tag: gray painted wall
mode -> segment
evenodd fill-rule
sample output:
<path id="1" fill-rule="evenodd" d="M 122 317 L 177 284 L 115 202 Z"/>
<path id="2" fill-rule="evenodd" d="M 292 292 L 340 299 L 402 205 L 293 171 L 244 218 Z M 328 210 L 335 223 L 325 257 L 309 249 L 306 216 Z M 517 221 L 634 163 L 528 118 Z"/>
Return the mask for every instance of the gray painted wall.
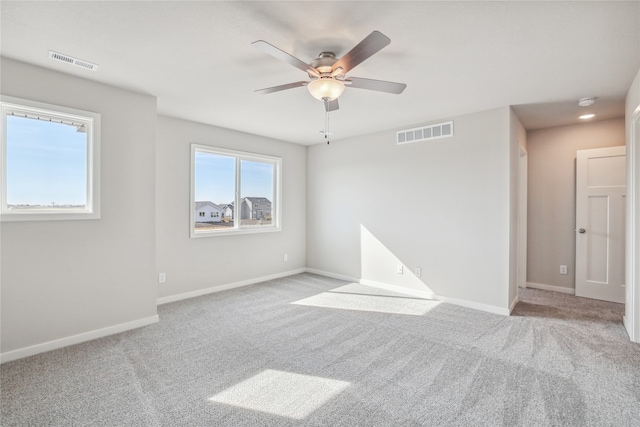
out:
<path id="1" fill-rule="evenodd" d="M 528 255 L 527 282 L 570 289 L 575 289 L 575 162 L 577 150 L 625 145 L 624 118 L 545 129 L 527 132 L 527 144 L 529 156 L 528 207 Z M 568 274 L 562 276 L 559 272 L 560 265 L 568 265 Z"/>
<path id="2" fill-rule="evenodd" d="M 155 98 L 2 58 L 2 94 L 102 113 L 102 219 L 91 221 L 5 223 L 1 224 L 2 353 L 156 317 L 156 298 L 176 296 L 308 268 L 432 293 L 460 301 L 506 309 L 514 299 L 514 232 L 517 144 L 523 144 L 523 129 L 508 107 L 456 117 L 454 138 L 396 146 L 394 131 L 305 147 L 168 117 L 157 117 Z M 189 145 L 193 142 L 283 157 L 283 223 L 282 232 L 193 239 L 189 239 Z M 611 134 L 605 127 L 620 130 L 616 120 L 581 126 L 579 130 L 557 129 L 533 132 L 533 136 L 545 142 L 589 130 L 588 135 Z M 640 72 L 627 98 L 627 114 L 640 103 Z M 157 272 L 167 273 L 167 284 L 157 285 Z M 395 273 L 398 262 L 406 266 L 404 274 Z M 422 267 L 422 278 L 412 274 L 414 267 Z M 541 147 L 532 147 L 530 135 L 529 154 Z M 529 211 L 530 224 L 536 213 Z M 529 229 L 530 237 L 539 234 Z"/>
<path id="3" fill-rule="evenodd" d="M 96 83 L 91 81 L 2 58 L 2 94 L 101 113 L 101 220 L 1 223 L 1 297 L 2 353 L 156 316 L 155 247 L 155 215 L 150 215 L 155 205 L 155 166 L 156 98 Z"/>
<path id="4" fill-rule="evenodd" d="M 160 116 L 157 120 L 157 202 L 156 206 L 157 224 L 157 272 L 166 272 L 167 282 L 158 286 L 158 297 L 166 297 L 189 293 L 267 276 L 284 274 L 289 271 L 305 268 L 306 262 L 306 147 L 174 118 Z M 276 232 L 194 238 L 189 238 L 190 143 L 207 145 L 282 157 L 282 231 Z M 288 254 L 288 261 L 284 261 L 284 253 Z"/>
<path id="5" fill-rule="evenodd" d="M 510 151 L 510 109 L 507 107 L 453 118 L 455 137 L 398 146 L 395 142 L 395 130 L 312 146 L 308 149 L 307 266 L 313 269 L 428 292 L 455 299 L 506 309 L 509 305 L 510 257 Z M 396 273 L 396 263 L 402 263 L 407 267 L 402 275 Z M 412 273 L 415 267 L 422 267 L 422 278 L 417 278 Z"/>

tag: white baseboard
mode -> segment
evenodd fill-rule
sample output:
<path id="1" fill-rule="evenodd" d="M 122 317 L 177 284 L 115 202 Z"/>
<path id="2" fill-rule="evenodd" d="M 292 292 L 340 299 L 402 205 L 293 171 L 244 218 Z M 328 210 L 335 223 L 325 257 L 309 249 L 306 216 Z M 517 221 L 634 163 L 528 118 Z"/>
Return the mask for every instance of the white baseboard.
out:
<path id="1" fill-rule="evenodd" d="M 359 279 L 338 274 L 307 268 L 307 272 L 348 281 L 350 281 L 394 291 L 409 294 L 423 298 L 434 299 L 452 304 L 483 311 L 496 314 L 507 316 L 510 314 L 510 309 L 464 300 L 436 295 L 432 293 L 400 287 L 396 285 L 392 285 L 373 281 L 366 279 Z"/>
<path id="2" fill-rule="evenodd" d="M 568 294 L 575 295 L 575 289 L 551 285 L 535 283 L 531 282 L 527 282 L 527 288 L 530 288 L 551 291 L 558 292 Z"/>
<path id="3" fill-rule="evenodd" d="M 436 300 L 449 303 L 456 305 L 502 315 L 510 315 L 510 310 L 494 306 L 454 298 L 446 297 L 437 295 L 431 292 L 422 291 L 373 281 L 366 279 L 360 279 L 359 283 L 388 290 L 407 294 L 427 299 Z"/>
<path id="4" fill-rule="evenodd" d="M 517 294 L 514 300 L 511 304 L 509 308 L 509 315 L 511 314 L 516 305 L 519 301 L 519 296 L 518 298 Z"/>
<path id="5" fill-rule="evenodd" d="M 336 279 L 359 283 L 360 279 L 353 277 L 335 273 L 315 269 L 311 268 L 304 268 L 305 272 L 319 275 Z"/>
<path id="6" fill-rule="evenodd" d="M 0 363 L 3 363 L 49 351 L 99 338 L 159 322 L 158 314 L 154 316 L 108 327 L 92 331 L 39 344 L 0 354 Z M 303 273 L 307 270 L 303 268 L 276 274 L 219 286 L 157 299 L 158 305 L 170 302 L 235 288 L 301 273 Z"/>
<path id="7" fill-rule="evenodd" d="M 157 299 L 157 305 L 160 305 L 181 300 L 187 299 L 209 294 L 246 286 L 292 275 L 303 273 L 308 270 L 304 268 L 292 270 L 271 275 L 258 277 L 237 282 L 230 283 L 184 293 L 162 297 Z"/>
<path id="8" fill-rule="evenodd" d="M 369 280 L 365 279 L 360 279 L 359 283 L 370 286 L 395 292 L 402 293 L 413 296 L 421 298 L 428 299 L 432 300 L 437 299 L 437 296 L 431 292 L 416 290 L 395 285 L 388 284 Z"/>
<path id="9" fill-rule="evenodd" d="M 518 300 L 514 301 L 509 309 L 453 298 L 439 296 L 432 293 L 348 276 L 310 268 L 303 268 L 274 274 L 180 294 L 157 298 L 158 305 L 241 287 L 302 273 L 307 272 L 346 281 L 354 282 L 427 299 L 434 299 L 452 304 L 492 313 L 508 316 Z M 153 324 L 159 321 L 158 314 L 150 317 L 108 327 L 11 351 L 0 354 L 0 363 L 3 363 L 95 339 Z M 558 292 L 574 293 L 570 289 L 532 283 L 527 283 L 527 287 L 549 290 L 561 289 Z"/>
<path id="10" fill-rule="evenodd" d="M 133 329 L 153 324 L 159 321 L 158 314 L 150 317 L 111 326 L 51 341 L 7 352 L 0 354 L 0 363 L 8 362 L 30 356 L 64 347 L 89 341 Z"/>

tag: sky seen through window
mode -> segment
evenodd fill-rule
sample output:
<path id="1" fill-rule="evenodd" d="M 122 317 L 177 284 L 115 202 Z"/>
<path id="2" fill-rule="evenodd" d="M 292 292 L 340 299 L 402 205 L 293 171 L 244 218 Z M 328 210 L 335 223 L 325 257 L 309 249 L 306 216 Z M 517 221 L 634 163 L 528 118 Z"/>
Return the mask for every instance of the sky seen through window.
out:
<path id="1" fill-rule="evenodd" d="M 87 134 L 76 131 L 75 126 L 28 118 L 8 115 L 6 132 L 7 138 L 6 169 L 7 205 L 52 206 L 85 206 L 87 202 Z"/>
<path id="2" fill-rule="evenodd" d="M 210 201 L 218 205 L 230 204 L 235 200 L 235 157 L 196 151 L 195 156 L 195 201 Z M 241 160 L 241 197 L 265 197 L 273 202 L 274 169 L 271 163 Z"/>

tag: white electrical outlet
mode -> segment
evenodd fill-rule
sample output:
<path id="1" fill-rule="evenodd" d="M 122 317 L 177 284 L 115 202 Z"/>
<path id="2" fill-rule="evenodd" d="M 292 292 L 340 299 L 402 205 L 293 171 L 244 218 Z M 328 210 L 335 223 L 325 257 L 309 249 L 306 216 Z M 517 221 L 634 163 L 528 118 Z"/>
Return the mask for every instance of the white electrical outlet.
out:
<path id="1" fill-rule="evenodd" d="M 415 269 L 415 276 L 417 277 L 421 277 L 421 268 L 417 267 Z"/>
<path id="2" fill-rule="evenodd" d="M 397 266 L 397 273 L 399 274 L 403 274 L 403 266 L 404 265 L 400 264 L 398 265 Z"/>
<path id="3" fill-rule="evenodd" d="M 288 254 L 285 253 L 284 256 L 284 258 L 283 258 L 286 263 L 288 260 Z"/>
<path id="4" fill-rule="evenodd" d="M 159 273 L 158 278 L 159 283 L 165 283 L 166 281 L 166 273 L 162 272 L 163 273 Z"/>
<path id="5" fill-rule="evenodd" d="M 567 273 L 568 275 L 568 270 L 567 265 L 560 265 L 560 274 L 566 275 Z"/>

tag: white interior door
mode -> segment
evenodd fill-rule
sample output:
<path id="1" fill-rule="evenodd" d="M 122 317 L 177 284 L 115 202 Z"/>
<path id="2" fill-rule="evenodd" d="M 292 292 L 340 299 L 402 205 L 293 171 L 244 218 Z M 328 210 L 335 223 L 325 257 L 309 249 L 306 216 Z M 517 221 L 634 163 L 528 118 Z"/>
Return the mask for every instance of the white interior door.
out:
<path id="1" fill-rule="evenodd" d="M 626 185 L 626 151 L 625 146 L 577 151 L 576 202 L 576 280 L 575 287 L 577 296 L 585 297 L 621 303 L 625 301 L 624 273 L 625 269 L 625 207 Z"/>

